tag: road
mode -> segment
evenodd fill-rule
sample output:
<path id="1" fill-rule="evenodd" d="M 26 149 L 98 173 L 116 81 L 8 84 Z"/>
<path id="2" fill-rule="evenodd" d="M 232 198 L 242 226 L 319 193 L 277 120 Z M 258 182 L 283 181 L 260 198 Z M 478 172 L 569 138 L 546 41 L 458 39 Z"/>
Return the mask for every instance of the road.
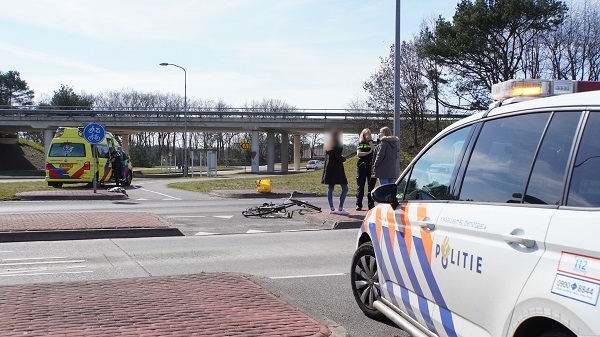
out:
<path id="1" fill-rule="evenodd" d="M 343 326 L 350 336 L 408 336 L 395 326 L 371 320 L 364 316 L 355 303 L 350 286 L 349 269 L 357 234 L 356 230 L 320 230 L 293 219 L 246 219 L 239 213 L 244 209 L 263 200 L 235 200 L 218 198 L 190 192 L 168 189 L 166 181 L 141 181 L 128 191 L 131 200 L 124 202 L 95 201 L 70 202 L 3 202 L 0 213 L 41 212 L 96 211 L 100 210 L 153 212 L 178 225 L 189 236 L 181 237 L 47 242 L 0 243 L 0 285 L 141 277 L 153 275 L 173 275 L 206 272 L 235 272 L 253 275 L 256 281 L 285 300 L 318 319 L 328 318 Z M 314 198 L 309 200 L 325 207 L 323 198 Z"/>

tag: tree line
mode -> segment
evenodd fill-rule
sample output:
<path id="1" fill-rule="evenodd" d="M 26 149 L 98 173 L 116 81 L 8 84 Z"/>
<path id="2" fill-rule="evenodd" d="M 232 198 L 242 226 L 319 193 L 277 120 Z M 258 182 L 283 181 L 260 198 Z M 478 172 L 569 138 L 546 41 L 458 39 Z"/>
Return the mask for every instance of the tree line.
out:
<path id="1" fill-rule="evenodd" d="M 511 79 L 530 78 L 600 81 L 600 0 L 575 0 L 568 6 L 564 1 L 548 0 L 462 0 L 457 6 L 451 21 L 441 17 L 423 20 L 420 31 L 409 40 L 402 42 L 400 58 L 400 110 L 405 127 L 402 139 L 414 153 L 445 124 L 438 117 L 433 123 L 424 118 L 425 114 L 463 114 L 486 109 L 491 102 L 490 92 L 493 84 Z M 394 79 L 395 49 L 393 45 L 388 56 L 382 57 L 380 66 L 365 82 L 363 87 L 367 95 L 366 100 L 351 101 L 349 105 L 354 107 L 363 105 L 368 109 L 376 110 L 380 114 L 391 114 L 394 106 Z"/>

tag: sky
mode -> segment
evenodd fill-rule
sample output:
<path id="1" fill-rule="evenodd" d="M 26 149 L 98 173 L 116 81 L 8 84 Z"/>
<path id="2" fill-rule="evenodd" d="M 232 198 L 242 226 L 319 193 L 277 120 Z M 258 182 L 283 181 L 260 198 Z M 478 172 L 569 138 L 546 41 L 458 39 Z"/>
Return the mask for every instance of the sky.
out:
<path id="1" fill-rule="evenodd" d="M 76 92 L 94 93 L 112 90 L 131 89 L 146 92 L 184 93 L 183 70 L 173 67 L 159 67 L 160 62 L 175 63 L 187 70 L 187 93 L 189 99 L 222 100 L 237 108 L 250 101 L 266 98 L 280 99 L 298 108 L 329 109 L 345 108 L 350 100 L 365 96 L 362 84 L 379 66 L 379 57 L 387 55 L 394 40 L 395 0 L 389 0 L 85 0 L 46 0 L 26 1 L 0 0 L 0 29 L 0 71 L 17 70 L 35 92 L 37 100 L 50 97 L 62 84 L 72 86 Z M 450 20 L 454 13 L 457 0 L 402 0 L 401 35 L 404 41 L 419 31 L 422 20 L 441 15 Z"/>

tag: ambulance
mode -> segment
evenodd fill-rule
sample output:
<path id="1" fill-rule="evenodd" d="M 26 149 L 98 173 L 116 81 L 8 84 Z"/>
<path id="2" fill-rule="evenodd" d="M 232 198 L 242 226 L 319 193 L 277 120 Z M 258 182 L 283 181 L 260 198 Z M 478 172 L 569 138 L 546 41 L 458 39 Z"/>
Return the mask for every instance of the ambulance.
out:
<path id="1" fill-rule="evenodd" d="M 351 268 L 351 286 L 358 306 L 367 316 L 377 319 L 387 318 L 414 337 L 456 336 L 493 337 L 553 337 L 600 336 L 600 82 L 533 80 L 509 80 L 493 86 L 492 96 L 495 101 L 488 110 L 460 120 L 439 133 L 412 161 L 394 184 L 379 186 L 372 194 L 378 205 L 367 213 L 359 233 Z"/>
<path id="2" fill-rule="evenodd" d="M 45 179 L 49 186 L 60 187 L 64 184 L 75 183 L 93 183 L 93 164 L 94 160 L 93 156 L 92 147 L 83 137 L 83 128 L 65 127 L 60 127 L 56 131 L 51 143 L 47 156 L 45 175 Z M 96 174 L 99 183 L 107 183 L 113 181 L 111 165 L 109 161 L 109 148 L 112 147 L 116 149 L 121 146 L 115 136 L 109 132 L 106 132 L 106 136 L 104 140 L 96 146 L 97 150 L 97 170 Z M 132 165 L 127 157 L 123 158 L 123 185 L 130 186 L 132 179 Z"/>

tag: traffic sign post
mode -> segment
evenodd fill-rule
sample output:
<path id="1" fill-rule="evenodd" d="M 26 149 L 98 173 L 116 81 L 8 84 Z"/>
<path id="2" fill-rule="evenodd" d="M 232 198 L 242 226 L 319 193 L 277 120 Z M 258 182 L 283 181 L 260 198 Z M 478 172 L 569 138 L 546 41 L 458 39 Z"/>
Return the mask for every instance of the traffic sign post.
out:
<path id="1" fill-rule="evenodd" d="M 103 126 L 99 124 L 93 123 L 89 123 L 84 129 L 83 134 L 86 141 L 92 145 L 93 161 L 93 192 L 97 194 L 97 160 L 98 162 L 96 145 L 100 143 L 104 140 L 105 136 L 105 130 Z"/>

